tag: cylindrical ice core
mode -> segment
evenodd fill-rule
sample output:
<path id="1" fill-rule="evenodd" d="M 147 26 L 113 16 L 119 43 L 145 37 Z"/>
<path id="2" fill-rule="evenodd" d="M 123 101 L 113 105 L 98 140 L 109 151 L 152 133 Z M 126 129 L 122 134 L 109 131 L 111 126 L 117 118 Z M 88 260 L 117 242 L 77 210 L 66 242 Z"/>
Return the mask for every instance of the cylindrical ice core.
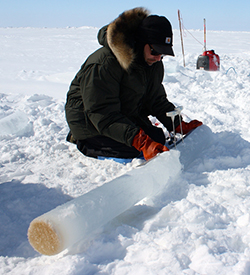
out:
<path id="1" fill-rule="evenodd" d="M 156 194 L 165 186 L 178 175 L 181 170 L 181 165 L 179 159 L 179 151 L 172 150 L 161 154 L 148 163 L 130 171 L 127 173 L 85 194 L 62 205 L 38 217 L 32 221 L 28 230 L 28 239 L 33 248 L 42 254 L 49 255 L 54 255 L 73 245 L 77 242 L 81 240 L 87 239 L 105 224 L 131 207 L 146 197 L 150 197 Z"/>

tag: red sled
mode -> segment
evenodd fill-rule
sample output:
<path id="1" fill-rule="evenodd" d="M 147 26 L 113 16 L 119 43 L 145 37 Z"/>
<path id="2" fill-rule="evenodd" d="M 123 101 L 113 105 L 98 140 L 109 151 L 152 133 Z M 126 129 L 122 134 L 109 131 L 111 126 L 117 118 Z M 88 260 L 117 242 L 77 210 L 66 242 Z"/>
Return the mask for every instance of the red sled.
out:
<path id="1" fill-rule="evenodd" d="M 204 51 L 202 55 L 199 55 L 199 56 L 197 60 L 197 64 L 196 68 L 198 69 L 201 69 L 209 71 L 216 71 L 220 70 L 220 59 L 218 55 L 216 54 L 215 54 L 214 50 L 210 50 L 208 51 Z"/>

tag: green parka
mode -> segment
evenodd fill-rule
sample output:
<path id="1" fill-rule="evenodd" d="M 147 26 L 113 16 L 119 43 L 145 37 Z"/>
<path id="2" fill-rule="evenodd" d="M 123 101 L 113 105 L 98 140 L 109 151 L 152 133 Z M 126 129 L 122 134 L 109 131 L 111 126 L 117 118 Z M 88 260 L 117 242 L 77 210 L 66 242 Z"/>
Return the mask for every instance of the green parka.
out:
<path id="1" fill-rule="evenodd" d="M 148 12 L 140 7 L 132 10 L 125 12 L 110 24 L 102 28 L 98 34 L 98 40 L 102 47 L 90 55 L 77 74 L 71 84 L 67 96 L 67 101 L 65 107 L 67 121 L 74 138 L 78 140 L 82 140 L 96 136 L 103 135 L 125 144 L 131 147 L 134 136 L 139 132 L 139 129 L 151 124 L 148 118 L 149 115 L 156 116 L 170 131 L 172 126 L 170 119 L 166 117 L 166 113 L 174 109 L 174 105 L 167 100 L 165 91 L 162 83 L 164 72 L 163 65 L 161 61 L 149 66 L 145 62 L 136 51 L 133 44 L 136 26 L 138 27 L 143 19 L 148 16 Z"/>

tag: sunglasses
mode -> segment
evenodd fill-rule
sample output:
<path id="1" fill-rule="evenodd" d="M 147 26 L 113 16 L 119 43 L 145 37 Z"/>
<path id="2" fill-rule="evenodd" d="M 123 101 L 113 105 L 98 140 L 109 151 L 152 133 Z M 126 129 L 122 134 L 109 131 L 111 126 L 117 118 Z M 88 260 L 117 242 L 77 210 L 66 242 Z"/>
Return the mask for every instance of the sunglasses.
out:
<path id="1" fill-rule="evenodd" d="M 165 54 L 163 54 L 158 52 L 149 44 L 150 49 L 151 51 L 151 55 L 156 56 L 161 55 L 161 59 L 162 58 L 165 56 L 167 55 Z"/>

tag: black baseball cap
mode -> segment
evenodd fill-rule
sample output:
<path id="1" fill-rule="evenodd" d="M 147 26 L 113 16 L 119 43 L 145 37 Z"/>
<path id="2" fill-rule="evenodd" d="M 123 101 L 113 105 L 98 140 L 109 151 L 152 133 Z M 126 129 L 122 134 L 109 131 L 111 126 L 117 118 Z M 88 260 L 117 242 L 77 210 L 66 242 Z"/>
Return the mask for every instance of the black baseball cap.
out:
<path id="1" fill-rule="evenodd" d="M 174 56 L 174 53 L 172 48 L 173 44 L 173 38 L 172 27 L 169 21 L 166 17 L 162 16 L 155 15 L 151 15 L 147 17 L 142 21 L 142 25 L 140 27 L 140 35 L 142 36 L 146 43 L 152 45 L 155 51 L 156 51 L 161 54 L 169 55 Z"/>

